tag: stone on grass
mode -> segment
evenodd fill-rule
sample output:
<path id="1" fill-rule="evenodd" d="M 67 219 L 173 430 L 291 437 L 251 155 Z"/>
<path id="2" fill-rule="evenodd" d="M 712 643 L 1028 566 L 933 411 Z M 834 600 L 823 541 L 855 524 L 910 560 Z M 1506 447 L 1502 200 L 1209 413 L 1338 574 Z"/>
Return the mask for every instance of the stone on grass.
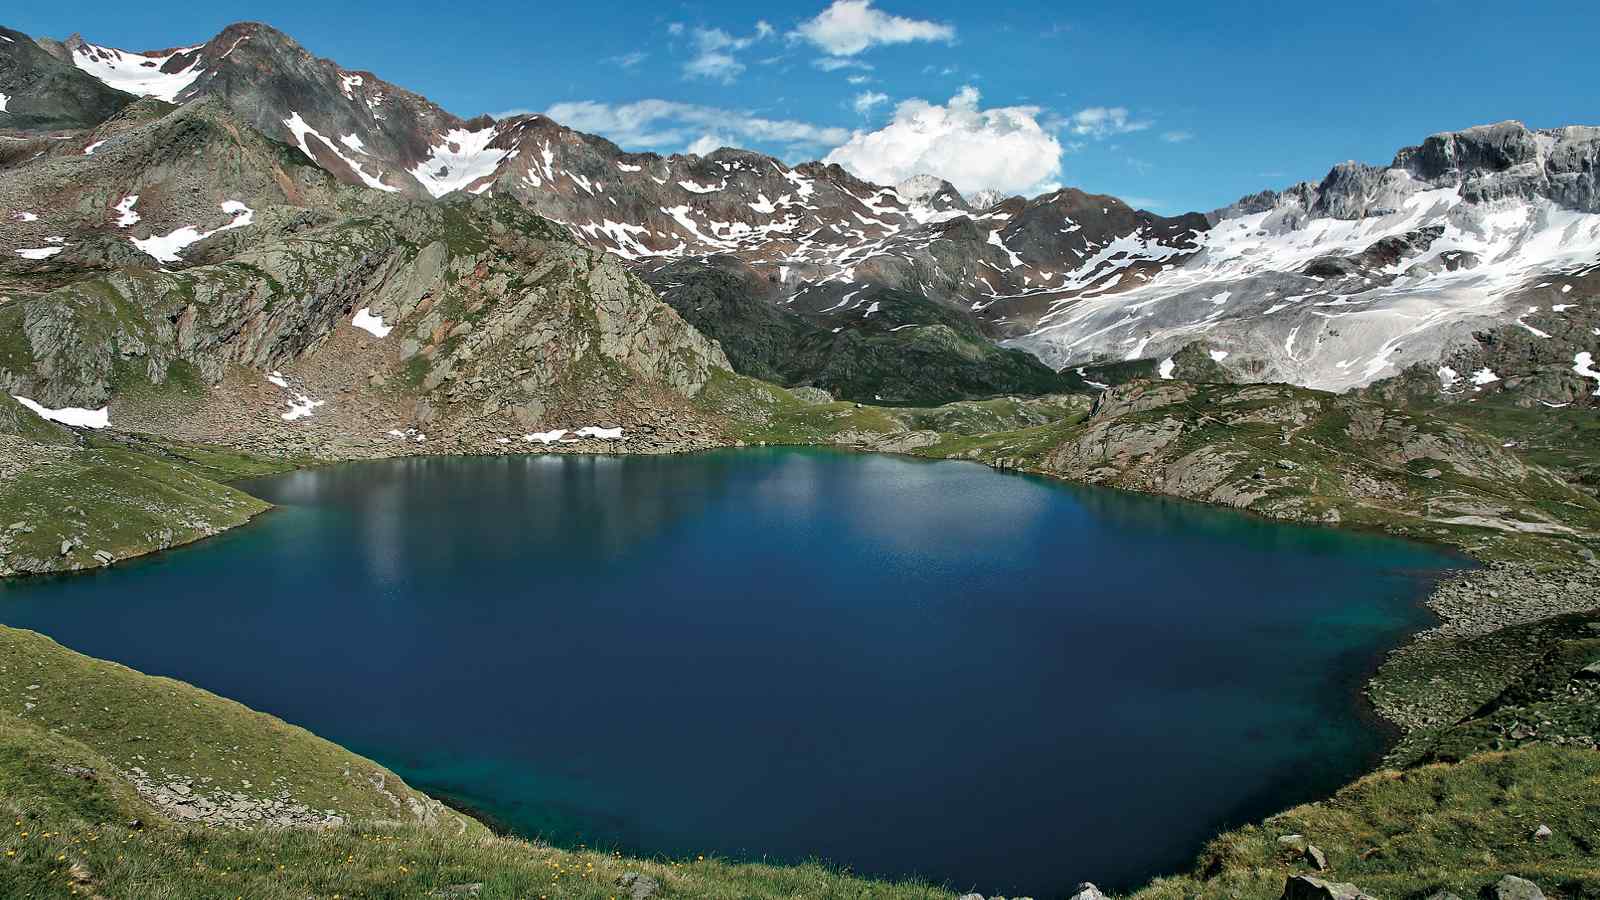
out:
<path id="1" fill-rule="evenodd" d="M 617 883 L 626 893 L 630 900 L 648 900 L 658 895 L 660 890 L 659 882 L 648 876 L 635 872 L 627 872 L 618 879 Z"/>
<path id="2" fill-rule="evenodd" d="M 1104 895 L 1097 886 L 1089 882 L 1083 882 L 1076 887 L 1069 900 L 1105 900 Z"/>
<path id="3" fill-rule="evenodd" d="M 1319 871 L 1326 871 L 1328 867 L 1327 858 L 1323 851 L 1313 845 L 1308 844 L 1305 851 L 1304 856 L 1306 861 Z"/>
<path id="4" fill-rule="evenodd" d="M 1327 881 L 1309 876 L 1294 876 L 1287 880 L 1281 900 L 1375 900 L 1353 884 Z"/>
<path id="5" fill-rule="evenodd" d="M 1494 884 L 1485 886 L 1480 892 L 1481 900 L 1544 900 L 1544 895 L 1538 886 L 1530 881 L 1516 876 L 1506 875 Z"/>

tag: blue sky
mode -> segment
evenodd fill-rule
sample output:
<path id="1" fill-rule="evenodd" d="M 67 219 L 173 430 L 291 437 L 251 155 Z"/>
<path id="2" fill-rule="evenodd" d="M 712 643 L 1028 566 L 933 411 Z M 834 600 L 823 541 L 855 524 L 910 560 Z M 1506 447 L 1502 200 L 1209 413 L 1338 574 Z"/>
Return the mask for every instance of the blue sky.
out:
<path id="1" fill-rule="evenodd" d="M 828 156 L 878 180 L 934 166 L 960 187 L 1029 192 L 1058 184 L 1105 192 L 1162 212 L 1215 208 L 1256 190 L 1320 177 L 1338 160 L 1389 161 L 1395 150 L 1434 132 L 1516 117 L 1535 127 L 1600 123 L 1600 11 L 1592 2 L 1348 2 L 1335 5 L 1228 2 L 1070 3 L 838 0 L 786 4 L 477 1 L 458 5 L 281 0 L 272 4 L 146 0 L 139 3 L 15 3 L 2 19 L 23 32 L 60 37 L 78 30 L 93 42 L 140 50 L 198 42 L 234 20 L 259 19 L 286 31 L 312 51 L 426 95 L 459 115 L 524 110 L 556 112 L 567 124 L 604 134 L 628 148 L 672 152 L 724 142 L 769 152 L 791 162 Z"/>

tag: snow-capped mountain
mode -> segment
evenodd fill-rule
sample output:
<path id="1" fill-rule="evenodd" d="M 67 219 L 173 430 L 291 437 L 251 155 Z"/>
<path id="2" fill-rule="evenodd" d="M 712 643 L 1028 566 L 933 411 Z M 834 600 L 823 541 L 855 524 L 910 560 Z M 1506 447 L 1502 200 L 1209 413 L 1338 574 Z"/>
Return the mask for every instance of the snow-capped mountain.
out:
<path id="1" fill-rule="evenodd" d="M 1527 290 L 1600 263 L 1600 130 L 1576 127 L 1536 132 L 1512 122 L 1438 135 L 1400 152 L 1389 166 L 1339 164 L 1322 181 L 1254 195 L 1220 211 L 1165 217 L 1069 187 L 1037 198 L 966 197 L 933 174 L 884 187 L 816 162 L 792 167 L 762 154 L 726 148 L 705 156 L 632 153 L 538 115 L 464 120 L 369 73 L 314 57 L 280 31 L 244 22 L 199 45 L 136 54 L 72 39 L 40 45 L 117 91 L 183 103 L 212 96 L 266 135 L 291 145 L 346 184 L 420 197 L 463 191 L 511 196 L 593 245 L 624 257 L 665 296 L 683 260 L 712 260 L 782 310 L 833 330 L 861 327 L 883 291 L 914 292 L 966 317 L 993 339 L 1026 349 L 1058 369 L 1140 358 L 1164 359 L 1197 340 L 1232 377 L 1347 389 L 1444 356 L 1479 329 L 1517 321 L 1539 331 L 1536 316 L 1560 313 L 1528 309 Z"/>
<path id="2" fill-rule="evenodd" d="M 1322 181 L 1249 197 L 1211 216 L 1211 227 L 1195 233 L 1193 246 L 1171 254 L 1156 276 L 1130 285 L 1117 271 L 1175 249 L 1150 241 L 1106 261 L 1084 289 L 1055 295 L 1032 333 L 1014 342 L 1060 366 L 1093 359 L 1163 356 L 1202 338 L 1228 366 L 1246 366 L 1259 377 L 1339 390 L 1363 385 L 1417 363 L 1440 359 L 1476 330 L 1511 321 L 1538 336 L 1537 316 L 1561 315 L 1564 304 L 1541 305 L 1520 299 L 1555 280 L 1581 278 L 1600 264 L 1600 198 L 1595 177 L 1600 158 L 1600 129 L 1573 127 L 1536 132 L 1512 122 L 1432 136 L 1421 145 L 1402 150 L 1389 167 L 1341 163 Z M 1096 289 L 1115 283 L 1114 293 Z"/>

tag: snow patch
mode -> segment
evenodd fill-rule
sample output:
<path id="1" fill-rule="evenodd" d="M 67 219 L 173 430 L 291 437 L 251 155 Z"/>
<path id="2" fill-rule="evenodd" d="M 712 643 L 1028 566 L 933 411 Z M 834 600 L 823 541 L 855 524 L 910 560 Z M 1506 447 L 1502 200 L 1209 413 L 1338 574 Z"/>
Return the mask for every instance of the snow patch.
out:
<path id="1" fill-rule="evenodd" d="M 17 255 L 25 259 L 34 260 L 42 260 L 53 256 L 61 252 L 64 248 L 60 246 L 40 248 L 22 248 L 15 251 Z"/>
<path id="2" fill-rule="evenodd" d="M 311 398 L 304 394 L 297 394 L 294 399 L 288 402 L 289 411 L 280 415 L 284 421 L 292 422 L 302 418 L 311 417 L 315 409 L 325 405 L 325 401 Z"/>
<path id="3" fill-rule="evenodd" d="M 491 126 L 475 132 L 464 129 L 454 129 L 445 134 L 441 142 L 431 148 L 430 156 L 409 171 L 433 197 L 441 197 L 453 191 L 467 188 L 478 180 L 494 175 L 503 161 L 515 155 L 516 151 L 489 147 L 490 143 L 497 138 L 498 132 Z"/>
<path id="4" fill-rule="evenodd" d="M 1573 369 L 1575 373 L 1583 377 L 1592 378 L 1600 383 L 1600 372 L 1594 368 L 1594 360 L 1590 351 L 1576 353 Z M 1594 396 L 1600 396 L 1600 386 L 1594 392 Z"/>
<path id="5" fill-rule="evenodd" d="M 176 72 L 163 71 L 174 57 L 199 50 L 203 45 L 175 50 L 165 55 L 145 54 L 126 52 L 113 48 L 84 44 L 74 51 L 73 61 L 76 66 L 111 87 L 135 95 L 153 97 L 171 103 L 201 75 L 198 57 L 186 67 Z"/>
<path id="6" fill-rule="evenodd" d="M 93 429 L 103 429 L 109 426 L 108 407 L 95 410 L 72 407 L 49 409 L 24 396 L 12 395 L 15 400 L 44 419 L 68 426 Z"/>
<path id="7" fill-rule="evenodd" d="M 128 195 L 117 204 L 115 208 L 119 215 L 115 223 L 120 227 L 125 228 L 130 227 L 140 221 L 141 217 L 133 208 L 139 199 L 139 195 Z"/>
<path id="8" fill-rule="evenodd" d="M 546 445 L 557 442 L 568 433 L 566 429 L 559 429 L 546 432 L 538 432 L 522 435 L 522 441 L 529 443 L 537 442 Z"/>
<path id="9" fill-rule="evenodd" d="M 351 323 L 354 327 L 365 331 L 380 339 L 388 336 L 393 330 L 393 326 L 386 326 L 382 317 L 371 314 L 369 307 L 363 307 L 355 315 Z"/>
<path id="10" fill-rule="evenodd" d="M 326 146 L 327 150 L 347 165 L 366 186 L 387 192 L 398 192 L 399 188 L 385 184 L 380 177 L 369 175 L 357 161 L 347 156 L 330 140 L 307 124 L 299 112 L 294 111 L 288 119 L 283 120 L 284 126 L 289 129 L 297 145 L 307 157 L 316 160 L 316 155 L 312 150 L 307 140 L 307 136 L 314 136 Z"/>
<path id="11" fill-rule="evenodd" d="M 1167 357 L 1160 362 L 1159 367 L 1159 375 L 1162 380 L 1171 380 L 1174 378 L 1175 364 L 1173 357 Z"/>
<path id="12" fill-rule="evenodd" d="M 194 226 L 184 226 L 166 235 L 157 235 L 144 239 L 131 239 L 132 243 L 142 251 L 164 263 L 178 262 L 182 260 L 181 252 L 191 245 L 220 232 L 247 226 L 253 222 L 253 210 L 238 201 L 225 201 L 220 208 L 234 217 L 230 222 L 214 230 L 202 232 Z"/>
<path id="13" fill-rule="evenodd" d="M 623 436 L 623 428 L 606 428 L 595 426 L 580 428 L 575 434 L 579 437 L 588 437 L 603 440 L 620 440 Z"/>

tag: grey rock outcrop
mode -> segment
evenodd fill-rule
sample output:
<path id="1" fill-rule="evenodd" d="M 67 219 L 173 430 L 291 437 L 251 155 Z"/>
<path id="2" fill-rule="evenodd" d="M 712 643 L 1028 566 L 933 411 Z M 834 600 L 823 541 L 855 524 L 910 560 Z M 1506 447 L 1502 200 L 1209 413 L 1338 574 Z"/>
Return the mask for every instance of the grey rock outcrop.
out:
<path id="1" fill-rule="evenodd" d="M 1281 900 L 1375 900 L 1367 894 L 1353 884 L 1327 881 L 1309 876 L 1295 876 L 1288 879 L 1283 892 Z"/>
<path id="2" fill-rule="evenodd" d="M 628 872 L 621 876 L 617 882 L 618 887 L 622 889 L 630 900 L 649 900 L 660 893 L 660 883 L 655 879 L 637 872 Z"/>
<path id="3" fill-rule="evenodd" d="M 1484 886 L 1479 895 L 1482 900 L 1544 900 L 1545 896 L 1539 887 L 1533 882 L 1517 876 L 1507 875 L 1492 884 Z"/>

